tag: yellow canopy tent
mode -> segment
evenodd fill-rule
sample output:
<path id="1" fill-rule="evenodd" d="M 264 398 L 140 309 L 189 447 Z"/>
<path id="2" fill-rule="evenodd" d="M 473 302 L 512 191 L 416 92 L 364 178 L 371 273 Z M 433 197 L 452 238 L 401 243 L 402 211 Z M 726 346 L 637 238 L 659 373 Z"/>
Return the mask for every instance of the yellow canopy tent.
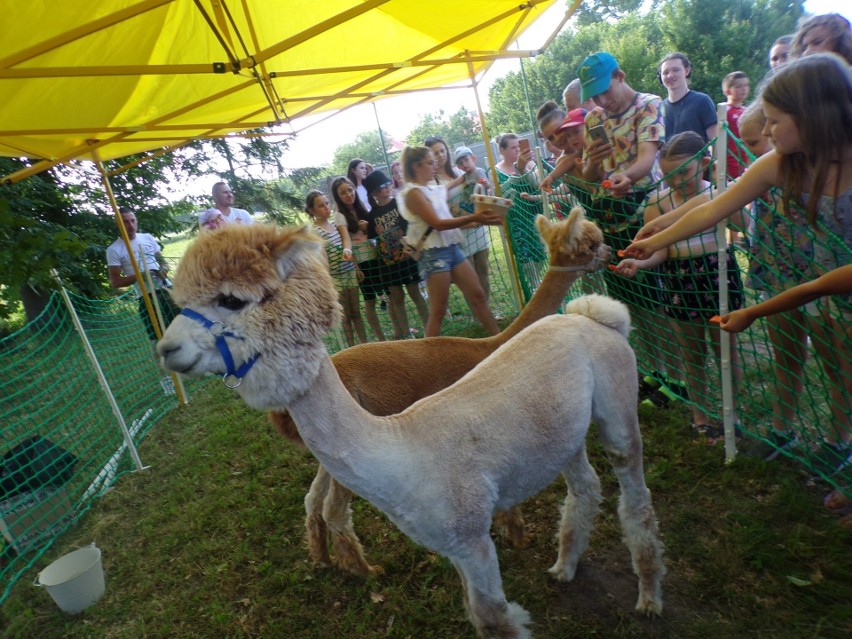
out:
<path id="1" fill-rule="evenodd" d="M 480 77 L 497 58 L 533 56 L 549 44 L 581 2 L 576 0 L 554 28 L 551 37 L 536 51 L 509 51 L 509 47 L 555 0 L 193 0 L 54 0 L 5 2 L 0 50 L 0 155 L 32 158 L 34 164 L 0 179 L 15 182 L 60 163 L 78 159 L 96 161 L 115 210 L 117 206 L 101 161 L 144 152 L 162 153 L 196 139 L 210 138 L 293 122 L 305 115 L 340 110 L 397 93 L 434 89 L 467 80 L 474 89 Z M 139 271 L 134 269 L 156 332 L 160 336 L 159 325 Z M 131 251 L 126 231 L 120 223 L 121 235 Z"/>
<path id="2" fill-rule="evenodd" d="M 9 2 L 4 13 L 6 36 L 0 39 L 0 154 L 43 161 L 6 178 L 16 180 L 70 159 L 109 159 L 176 146 L 191 140 L 287 123 L 309 114 L 342 109 L 398 93 L 437 88 L 466 80 L 472 87 L 495 59 L 531 56 L 539 51 L 508 50 L 510 45 L 556 0 L 235 0 L 53 0 L 49 2 Z M 580 2 L 576 1 L 554 27 L 550 42 Z"/>

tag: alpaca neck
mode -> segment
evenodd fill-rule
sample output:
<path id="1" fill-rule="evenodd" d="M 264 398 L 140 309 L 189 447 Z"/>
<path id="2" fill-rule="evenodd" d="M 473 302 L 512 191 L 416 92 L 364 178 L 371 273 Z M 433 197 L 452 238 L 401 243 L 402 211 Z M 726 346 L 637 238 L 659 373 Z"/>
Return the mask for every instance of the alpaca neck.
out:
<path id="1" fill-rule="evenodd" d="M 498 336 L 500 343 L 504 343 L 527 327 L 542 318 L 556 313 L 562 304 L 569 289 L 582 273 L 582 271 L 568 272 L 556 271 L 549 269 L 529 302 L 512 324 L 502 331 Z"/>
<path id="2" fill-rule="evenodd" d="M 343 384 L 331 360 L 326 355 L 320 363 L 319 371 L 309 390 L 295 398 L 287 408 L 305 444 L 332 476 L 349 489 L 368 499 L 387 512 L 393 511 L 393 503 L 388 503 L 395 480 L 382 474 L 380 468 L 391 467 L 383 462 L 394 457 L 397 430 L 389 420 L 371 415 L 358 404 Z"/>

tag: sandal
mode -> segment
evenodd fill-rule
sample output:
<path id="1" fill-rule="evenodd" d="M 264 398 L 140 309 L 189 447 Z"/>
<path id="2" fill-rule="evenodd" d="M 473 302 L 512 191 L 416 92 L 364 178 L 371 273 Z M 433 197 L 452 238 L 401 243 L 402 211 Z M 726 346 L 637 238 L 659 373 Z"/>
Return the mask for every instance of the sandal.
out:
<path id="1" fill-rule="evenodd" d="M 708 446 L 713 446 L 720 441 L 724 441 L 724 429 L 722 425 L 709 423 L 707 424 L 692 424 L 691 429 L 693 436 L 693 440 L 705 440 Z"/>

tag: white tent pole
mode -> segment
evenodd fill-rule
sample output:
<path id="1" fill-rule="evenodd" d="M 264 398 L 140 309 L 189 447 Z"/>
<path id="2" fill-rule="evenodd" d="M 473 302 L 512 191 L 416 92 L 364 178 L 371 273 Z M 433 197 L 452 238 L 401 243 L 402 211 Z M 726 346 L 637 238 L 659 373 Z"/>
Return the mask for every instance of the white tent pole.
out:
<path id="1" fill-rule="evenodd" d="M 731 340 L 728 332 L 718 328 L 720 335 L 720 359 L 723 413 L 723 424 L 725 436 L 725 455 L 726 463 L 732 462 L 737 454 L 735 437 L 734 416 L 734 396 L 732 378 Z M 715 147 L 716 165 L 716 190 L 718 195 L 727 189 L 727 105 L 723 103 L 717 106 L 718 134 Z M 726 220 L 718 222 L 715 230 L 717 246 L 719 286 L 719 310 L 721 316 L 728 313 L 727 248 Z"/>
<path id="2" fill-rule="evenodd" d="M 488 132 L 487 125 L 478 90 L 478 86 L 472 62 L 468 61 L 469 74 L 476 101 L 478 114 L 484 143 L 496 195 L 500 196 L 500 189 L 493 149 Z M 515 257 L 509 242 L 506 237 L 508 221 L 504 220 L 500 228 L 500 233 L 508 268 L 511 275 L 510 279 L 516 307 L 519 313 L 523 306 L 520 285 Z"/>

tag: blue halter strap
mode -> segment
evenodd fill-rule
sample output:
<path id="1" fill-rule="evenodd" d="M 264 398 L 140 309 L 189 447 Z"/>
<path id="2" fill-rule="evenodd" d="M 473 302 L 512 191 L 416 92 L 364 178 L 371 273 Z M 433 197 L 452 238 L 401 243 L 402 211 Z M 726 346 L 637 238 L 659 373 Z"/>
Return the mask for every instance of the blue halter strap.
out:
<path id="1" fill-rule="evenodd" d="M 225 338 L 243 340 L 244 338 L 236 335 L 228 330 L 224 323 L 218 320 L 212 321 L 192 309 L 185 308 L 181 310 L 181 314 L 202 324 L 215 339 L 215 343 L 226 365 L 226 373 L 221 377 L 224 385 L 232 389 L 237 388 L 241 383 L 242 379 L 260 357 L 259 353 L 243 363 L 239 368 L 235 368 L 233 357 L 228 346 Z M 235 379 L 237 383 L 229 383 L 229 378 Z"/>

